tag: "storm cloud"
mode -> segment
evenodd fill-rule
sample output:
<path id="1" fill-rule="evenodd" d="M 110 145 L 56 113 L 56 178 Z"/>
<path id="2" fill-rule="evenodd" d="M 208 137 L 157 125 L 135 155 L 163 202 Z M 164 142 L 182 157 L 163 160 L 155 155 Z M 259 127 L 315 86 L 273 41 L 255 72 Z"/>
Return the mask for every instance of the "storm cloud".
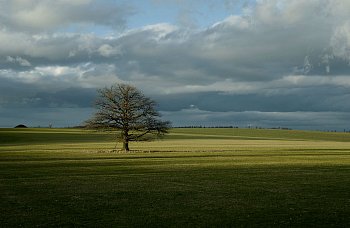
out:
<path id="1" fill-rule="evenodd" d="M 30 124 L 40 125 L 35 113 L 42 117 L 44 124 L 57 122 L 57 126 L 78 125 L 91 112 L 96 89 L 120 82 L 133 84 L 158 101 L 160 111 L 177 126 L 184 125 L 233 125 L 246 126 L 250 124 L 266 127 L 283 127 L 311 129 L 346 129 L 350 106 L 350 3 L 345 0 L 300 0 L 228 1 L 205 1 L 208 6 L 222 3 L 232 14 L 206 27 L 189 26 L 185 23 L 171 24 L 167 23 L 151 24 L 135 28 L 127 28 L 128 20 L 140 12 L 136 5 L 109 1 L 80 0 L 76 1 L 55 1 L 53 6 L 50 1 L 17 1 L 0 1 L 3 6 L 0 11 L 0 126 L 10 126 L 18 123 L 18 118 Z M 200 1 L 190 1 L 189 12 L 198 12 Z M 19 108 L 32 115 L 13 118 Z M 78 110 L 84 113 L 79 120 Z M 153 1 L 155 7 L 161 3 Z"/>

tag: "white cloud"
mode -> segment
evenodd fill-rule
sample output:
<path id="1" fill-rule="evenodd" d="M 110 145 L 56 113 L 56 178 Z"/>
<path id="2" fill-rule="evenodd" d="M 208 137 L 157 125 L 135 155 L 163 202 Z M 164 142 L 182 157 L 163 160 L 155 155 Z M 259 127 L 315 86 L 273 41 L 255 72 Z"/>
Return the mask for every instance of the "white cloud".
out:
<path id="1" fill-rule="evenodd" d="M 336 56 L 346 60 L 350 65 L 350 21 L 346 21 L 343 25 L 337 27 L 331 39 L 331 46 L 333 49 L 333 54 Z"/>
<path id="2" fill-rule="evenodd" d="M 112 47 L 112 46 L 108 44 L 104 44 L 102 45 L 98 48 L 98 52 L 99 52 L 101 56 L 108 57 L 119 55 L 123 54 L 122 53 L 120 49 L 120 47 Z"/>
<path id="3" fill-rule="evenodd" d="M 232 15 L 221 21 L 211 26 L 214 28 L 218 26 L 231 26 L 243 30 L 252 28 L 253 23 L 252 19 L 248 17 L 235 15 Z"/>
<path id="4" fill-rule="evenodd" d="M 35 67 L 29 71 L 18 72 L 11 70 L 0 70 L 0 80 L 3 78 L 9 79 L 23 83 L 23 82 L 34 86 L 40 86 L 44 89 L 50 91 L 56 91 L 62 89 L 71 87 L 90 88 L 99 88 L 121 81 L 116 75 L 115 68 L 113 65 L 105 64 L 95 65 L 97 64 L 88 63 L 76 66 L 53 66 Z"/>
<path id="5" fill-rule="evenodd" d="M 31 65 L 29 61 L 18 56 L 16 57 L 7 56 L 6 59 L 7 62 L 12 63 L 16 63 L 20 65 L 21 66 L 27 67 L 31 66 Z"/>

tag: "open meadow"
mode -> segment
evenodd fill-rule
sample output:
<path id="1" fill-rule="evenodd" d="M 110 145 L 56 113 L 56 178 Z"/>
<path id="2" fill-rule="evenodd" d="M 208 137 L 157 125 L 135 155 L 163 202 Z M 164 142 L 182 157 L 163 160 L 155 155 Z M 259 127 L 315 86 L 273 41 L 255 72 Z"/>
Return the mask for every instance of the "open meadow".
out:
<path id="1" fill-rule="evenodd" d="M 131 153 L 119 153 L 114 150 L 122 145 L 114 143 L 114 135 L 105 133 L 75 129 L 0 129 L 0 196 L 1 204 L 0 221 L 1 227 L 60 227 L 75 226 L 108 227 L 142 226 L 153 227 L 226 227 L 350 227 L 350 134 L 283 130 L 243 129 L 171 129 L 170 135 L 159 141 L 130 143 Z"/>

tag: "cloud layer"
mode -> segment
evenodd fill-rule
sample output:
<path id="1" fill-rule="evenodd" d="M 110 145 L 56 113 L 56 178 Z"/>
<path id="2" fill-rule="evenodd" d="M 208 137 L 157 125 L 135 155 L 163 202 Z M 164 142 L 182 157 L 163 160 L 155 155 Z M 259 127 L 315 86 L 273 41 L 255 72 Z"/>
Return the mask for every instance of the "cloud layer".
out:
<path id="1" fill-rule="evenodd" d="M 26 108 L 32 113 L 51 113 L 45 110 L 89 109 L 94 99 L 96 89 L 118 82 L 132 83 L 159 102 L 159 109 L 177 125 L 232 125 L 244 126 L 248 123 L 266 127 L 279 127 L 326 129 L 345 129 L 350 109 L 350 43 L 350 4 L 345 0 L 295 0 L 223 1 L 219 3 L 231 8 L 236 7 L 233 14 L 205 28 L 195 28 L 181 24 L 155 24 L 127 30 L 127 20 L 138 12 L 132 5 L 107 1 L 80 0 L 74 1 L 28 1 L 10 1 L 0 1 L 3 6 L 0 10 L 0 103 L 1 110 L 0 126 L 12 126 L 17 119 L 9 117 L 19 108 Z M 70 117 L 47 114 L 47 118 L 61 123 Z M 188 6 L 195 8 L 200 2 L 192 1 Z M 67 121 L 67 125 L 78 124 L 79 120 Z M 207 5 L 215 3 L 208 0 Z M 36 123 L 28 117 L 30 123 Z"/>

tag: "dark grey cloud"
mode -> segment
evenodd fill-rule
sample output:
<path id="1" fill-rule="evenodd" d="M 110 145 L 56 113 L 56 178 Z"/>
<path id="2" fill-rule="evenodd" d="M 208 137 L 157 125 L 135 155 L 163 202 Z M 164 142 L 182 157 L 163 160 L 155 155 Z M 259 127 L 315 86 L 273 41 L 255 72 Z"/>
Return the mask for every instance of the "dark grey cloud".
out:
<path id="1" fill-rule="evenodd" d="M 191 107 L 195 107 L 201 110 L 206 110 L 212 112 L 229 112 L 254 111 L 258 110 L 264 112 L 346 112 L 350 112 L 350 93 L 348 88 L 334 87 L 329 86 L 325 87 L 321 87 L 298 89 L 293 89 L 293 91 L 289 93 L 261 94 L 233 94 L 218 92 L 210 92 L 188 93 L 164 95 L 155 98 L 159 103 L 160 109 L 166 111 L 177 111 Z"/>
<path id="2" fill-rule="evenodd" d="M 89 108 L 93 106 L 97 94 L 95 89 L 79 88 L 68 88 L 53 93 L 47 92 L 40 92 L 36 93 L 33 97 L 28 97 L 34 102 L 29 107 L 64 107 L 77 108 L 75 107 L 84 108 Z"/>
<path id="3" fill-rule="evenodd" d="M 211 112 L 194 108 L 192 109 L 187 109 L 174 112 L 163 112 L 164 118 L 172 119 L 174 123 L 174 126 L 204 126 L 208 127 L 223 126 L 230 126 L 248 128 L 246 127 L 259 128 L 286 128 L 299 129 L 322 130 L 336 130 L 341 131 L 345 130 L 348 131 L 349 127 L 346 123 L 350 116 L 348 112 L 343 113 L 337 112 L 266 112 L 254 111 L 232 112 Z"/>
<path id="4" fill-rule="evenodd" d="M 80 125 L 93 114 L 93 108 L 53 108 L 38 108 L 36 107 L 28 109 L 29 108 L 22 108 L 18 107 L 9 109 L 0 107 L 0 119 L 1 127 L 7 127 L 11 128 L 19 124 L 24 124 L 31 127 L 49 127 L 50 125 L 53 127 L 72 127 Z"/>
<path id="5" fill-rule="evenodd" d="M 221 125 L 230 124 L 235 119 L 245 125 L 253 121 L 256 125 L 307 128 L 338 128 L 345 124 L 349 112 L 350 70 L 350 29 L 349 22 L 350 4 L 346 0 L 286 1 L 270 0 L 254 2 L 250 1 L 225 1 L 228 8 L 243 7 L 240 15 L 233 15 L 206 28 L 202 29 L 166 24 L 157 24 L 131 30 L 119 30 L 126 22 L 128 15 L 134 13 L 131 6 L 118 4 L 113 1 L 58 1 L 53 5 L 62 11 L 54 11 L 49 2 L 36 0 L 31 7 L 27 7 L 25 1 L 2 1 L 4 7 L 0 11 L 1 22 L 0 27 L 0 106 L 3 110 L 0 120 L 0 126 L 5 126 L 15 109 L 27 107 L 29 113 L 39 110 L 60 120 L 60 125 L 64 125 L 64 117 L 59 117 L 47 110 L 82 110 L 92 106 L 96 89 L 118 82 L 132 83 L 159 102 L 159 109 L 177 124 L 195 125 L 196 123 Z M 119 31 L 107 36 L 96 33 L 69 33 L 69 27 L 92 25 L 96 27 L 107 27 Z M 45 21 L 40 23 L 33 16 L 37 12 L 47 12 L 38 18 Z M 191 8 L 197 5 L 199 1 L 191 1 Z M 93 8 L 97 14 L 90 15 Z M 21 23 L 27 18 L 27 23 Z"/>

